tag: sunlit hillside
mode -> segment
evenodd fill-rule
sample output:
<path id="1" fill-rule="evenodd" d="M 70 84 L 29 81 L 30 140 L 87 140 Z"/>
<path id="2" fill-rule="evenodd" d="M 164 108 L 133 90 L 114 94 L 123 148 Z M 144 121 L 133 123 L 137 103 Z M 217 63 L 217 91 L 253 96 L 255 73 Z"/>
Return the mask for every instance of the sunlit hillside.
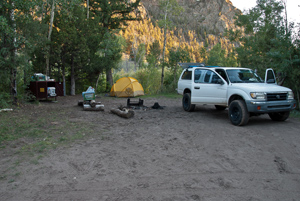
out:
<path id="1" fill-rule="evenodd" d="M 223 35 L 226 29 L 232 28 L 235 29 L 234 22 L 234 18 L 235 14 L 241 12 L 233 6 L 229 0 L 207 1 L 185 0 L 177 1 L 184 10 L 180 16 L 173 16 L 172 21 L 175 25 L 173 29 L 167 32 L 166 51 L 166 56 L 172 48 L 176 49 L 179 47 L 188 51 L 193 62 L 204 62 L 206 58 L 201 52 L 209 51 L 212 47 L 218 43 L 227 51 L 232 51 L 233 44 L 228 41 Z M 158 5 L 158 1 L 143 0 L 140 9 L 142 20 L 130 22 L 126 30 L 120 33 L 127 41 L 126 55 L 132 55 L 138 48 L 140 44 L 144 44 L 146 48 L 145 55 L 149 52 L 150 47 L 155 41 L 159 41 L 160 48 L 162 51 L 164 39 L 164 30 L 158 26 L 158 21 L 160 18 L 160 10 Z"/>

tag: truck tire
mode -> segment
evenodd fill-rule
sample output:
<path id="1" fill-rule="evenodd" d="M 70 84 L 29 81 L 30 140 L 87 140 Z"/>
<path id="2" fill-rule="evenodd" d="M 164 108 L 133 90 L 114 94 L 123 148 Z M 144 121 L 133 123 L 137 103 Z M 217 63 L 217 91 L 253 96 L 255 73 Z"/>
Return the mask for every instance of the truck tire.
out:
<path id="1" fill-rule="evenodd" d="M 248 112 L 244 101 L 242 100 L 235 100 L 231 102 L 229 106 L 228 113 L 229 118 L 232 124 L 238 126 L 242 126 L 247 124 L 249 119 L 249 112 Z"/>
<path id="2" fill-rule="evenodd" d="M 195 107 L 195 104 L 191 104 L 191 94 L 189 93 L 185 93 L 182 99 L 182 105 L 184 110 L 190 112 L 194 111 Z"/>
<path id="3" fill-rule="evenodd" d="M 285 121 L 289 116 L 290 112 L 289 111 L 287 112 L 280 112 L 270 113 L 268 114 L 270 118 L 274 121 Z"/>

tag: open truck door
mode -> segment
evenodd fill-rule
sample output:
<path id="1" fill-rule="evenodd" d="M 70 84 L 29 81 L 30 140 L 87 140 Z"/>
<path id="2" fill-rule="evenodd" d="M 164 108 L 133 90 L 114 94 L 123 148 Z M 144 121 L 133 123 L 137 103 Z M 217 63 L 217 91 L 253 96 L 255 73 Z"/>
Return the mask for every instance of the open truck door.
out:
<path id="1" fill-rule="evenodd" d="M 269 68 L 267 70 L 266 68 L 265 78 L 264 82 L 268 84 L 277 84 L 277 83 L 274 71 L 272 70 L 274 69 Z"/>

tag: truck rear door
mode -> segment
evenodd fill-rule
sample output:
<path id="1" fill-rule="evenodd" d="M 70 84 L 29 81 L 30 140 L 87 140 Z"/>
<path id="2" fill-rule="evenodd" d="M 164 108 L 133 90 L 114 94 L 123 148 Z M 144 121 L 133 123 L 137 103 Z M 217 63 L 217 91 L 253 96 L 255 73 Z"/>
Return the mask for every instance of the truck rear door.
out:
<path id="1" fill-rule="evenodd" d="M 218 74 L 213 71 L 209 69 L 203 69 L 199 68 L 194 70 L 194 74 L 192 86 L 192 96 L 191 100 L 192 104 L 202 103 L 205 104 L 218 104 L 222 105 L 226 104 L 227 92 L 227 85 L 224 81 Z"/>

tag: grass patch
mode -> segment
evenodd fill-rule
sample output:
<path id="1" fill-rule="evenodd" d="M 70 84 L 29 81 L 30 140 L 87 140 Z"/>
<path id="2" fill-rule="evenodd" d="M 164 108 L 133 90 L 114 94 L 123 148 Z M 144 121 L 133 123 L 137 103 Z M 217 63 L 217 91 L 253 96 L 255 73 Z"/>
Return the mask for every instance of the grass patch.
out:
<path id="1" fill-rule="evenodd" d="M 103 132 L 105 131 L 94 129 L 95 123 L 91 122 L 86 119 L 79 119 L 74 113 L 74 107 L 72 106 L 63 107 L 55 105 L 51 103 L 42 103 L 37 105 L 29 104 L 20 109 L 16 108 L 11 112 L 0 112 L 0 148 L 5 152 L 10 152 L 13 156 L 7 163 L 7 170 L 2 170 L 0 177 L 0 182 L 5 181 L 9 183 L 15 182 L 21 174 L 18 170 L 20 163 L 28 162 L 33 165 L 39 165 L 40 159 L 46 156 L 48 151 L 61 147 L 68 147 L 77 141 L 96 135 L 101 137 Z"/>
<path id="2" fill-rule="evenodd" d="M 44 157 L 42 156 L 44 155 L 40 155 L 34 158 L 30 161 L 31 164 L 38 165 L 39 164 L 39 160 Z"/>
<path id="3" fill-rule="evenodd" d="M 53 143 L 50 141 L 46 141 L 42 140 L 42 141 L 35 142 L 31 144 L 26 145 L 21 148 L 22 151 L 30 152 L 31 151 L 37 153 L 41 153 L 45 150 L 51 147 Z"/>
<path id="4" fill-rule="evenodd" d="M 59 126 L 55 129 L 50 130 L 45 132 L 43 135 L 39 135 L 35 137 L 33 142 L 22 147 L 21 147 L 19 152 L 21 152 L 29 154 L 33 154 L 33 155 L 37 153 L 41 154 L 50 149 L 54 149 L 58 146 L 67 145 L 77 140 L 83 139 L 87 134 L 90 130 L 90 127 L 86 124 L 79 123 L 80 125 L 72 123 L 71 123 L 67 121 L 62 125 L 64 126 Z M 65 129 L 68 128 L 67 130 Z"/>
<path id="5" fill-rule="evenodd" d="M 300 120 L 300 111 L 298 110 L 293 110 L 290 114 L 290 116 L 296 118 Z"/>
<path id="6" fill-rule="evenodd" d="M 6 113 L 0 113 L 0 149 L 12 147 L 14 148 L 14 153 L 28 155 L 32 157 L 36 154 L 41 154 L 50 149 L 54 149 L 58 146 L 70 144 L 76 140 L 80 140 L 87 136 L 92 134 L 91 130 L 91 126 L 89 122 L 70 122 L 68 117 L 72 111 L 57 109 L 54 107 L 45 112 L 43 105 L 39 105 L 33 109 L 21 110 L 16 109 L 12 112 Z M 32 163 L 37 163 L 38 159 L 34 159 Z"/>
<path id="7" fill-rule="evenodd" d="M 19 115 L 18 116 L 10 115 L 10 113 L 6 113 L 0 117 L 1 118 L 0 127 L 0 144 L 1 146 L 4 141 L 10 141 L 18 139 L 24 137 L 33 137 L 44 136 L 45 133 L 42 124 L 43 126 L 43 119 L 37 119 L 36 122 L 33 122 L 25 116 Z"/>
<path id="8" fill-rule="evenodd" d="M 2 180 L 6 180 L 7 176 L 8 175 L 0 175 L 0 182 Z"/>

